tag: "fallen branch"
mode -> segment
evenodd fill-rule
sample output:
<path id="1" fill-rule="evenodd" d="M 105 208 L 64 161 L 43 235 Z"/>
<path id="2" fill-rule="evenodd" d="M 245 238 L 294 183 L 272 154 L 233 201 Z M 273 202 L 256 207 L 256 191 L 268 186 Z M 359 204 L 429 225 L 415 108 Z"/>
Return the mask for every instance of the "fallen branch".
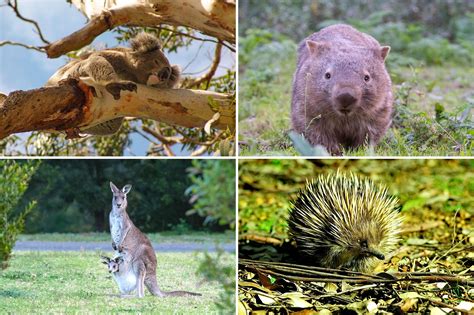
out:
<path id="1" fill-rule="evenodd" d="M 213 0 L 206 1 L 196 0 L 156 0 L 130 1 L 131 4 L 119 6 L 115 5 L 106 5 L 101 1 L 93 1 L 73 0 L 73 2 L 90 20 L 84 27 L 68 36 L 45 47 L 48 57 L 56 58 L 68 52 L 79 49 L 89 44 L 98 36 L 108 30 L 122 25 L 131 26 L 154 26 L 163 24 L 189 27 L 220 40 L 235 43 L 235 2 L 231 1 Z"/>
<path id="2" fill-rule="evenodd" d="M 352 283 L 390 283 L 406 281 L 407 282 L 443 282 L 463 284 L 474 286 L 474 281 L 472 277 L 468 276 L 463 277 L 440 273 L 434 273 L 427 275 L 423 273 L 398 272 L 394 273 L 385 273 L 385 276 L 365 274 L 357 272 L 309 266 L 272 262 L 250 260 L 248 259 L 239 259 L 239 265 L 246 266 L 257 270 L 262 273 L 284 278 L 288 280 L 308 282 L 330 282 L 337 283 L 341 282 Z"/>
<path id="3" fill-rule="evenodd" d="M 9 94 L 0 105 L 0 140 L 14 133 L 30 131 L 65 131 L 71 138 L 81 131 L 117 117 L 133 117 L 154 120 L 174 125 L 203 128 L 207 121 L 211 119 L 216 112 L 220 112 L 220 119 L 212 125 L 217 129 L 235 129 L 235 105 L 231 97 L 225 94 L 199 90 L 173 89 L 159 89 L 140 84 L 134 85 L 132 91 L 120 89 L 123 84 L 117 83 L 101 85 L 89 80 L 81 80 L 70 79 L 61 82 L 59 86 L 46 87 L 27 91 L 16 91 Z"/>

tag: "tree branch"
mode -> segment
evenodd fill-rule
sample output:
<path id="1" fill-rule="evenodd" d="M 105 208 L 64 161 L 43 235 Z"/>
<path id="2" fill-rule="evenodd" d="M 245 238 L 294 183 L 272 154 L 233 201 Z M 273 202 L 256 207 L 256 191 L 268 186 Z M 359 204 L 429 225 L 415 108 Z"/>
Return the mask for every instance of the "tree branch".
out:
<path id="1" fill-rule="evenodd" d="M 229 45 L 223 42 L 218 41 L 218 40 L 202 38 L 200 37 L 194 36 L 190 34 L 182 32 L 172 29 L 159 26 L 161 27 L 157 27 L 158 30 L 163 30 L 168 31 L 177 35 L 190 38 L 195 40 L 205 42 L 209 42 L 216 43 L 216 44 L 220 43 L 231 51 L 233 52 L 237 51 L 235 49 L 235 47 Z"/>
<path id="2" fill-rule="evenodd" d="M 49 44 L 50 42 L 45 39 L 37 22 L 31 19 L 26 18 L 21 15 L 19 11 L 17 0 L 14 0 L 14 2 L 13 4 L 11 0 L 7 0 L 7 5 L 13 9 L 17 17 L 22 20 L 26 22 L 30 23 L 34 25 L 40 38 L 45 44 Z"/>
<path id="3" fill-rule="evenodd" d="M 41 47 L 34 46 L 12 41 L 7 40 L 5 41 L 0 41 L 0 46 L 10 45 L 15 46 L 20 46 L 28 49 L 35 50 L 42 53 L 45 53 L 45 49 Z"/>
<path id="4" fill-rule="evenodd" d="M 75 5 L 90 18 L 89 23 L 81 29 L 68 36 L 45 47 L 49 58 L 56 58 L 70 51 L 77 50 L 89 44 L 99 35 L 107 30 L 121 25 L 136 26 L 148 26 L 164 24 L 190 27 L 210 36 L 215 37 L 220 40 L 235 43 L 235 5 L 234 1 L 208 0 L 204 5 L 202 0 L 149 0 L 135 1 L 133 5 L 121 6 L 104 6 L 104 2 L 95 1 L 71 0 Z"/>
<path id="5" fill-rule="evenodd" d="M 215 73 L 220 63 L 221 57 L 222 45 L 223 44 L 219 43 L 216 45 L 214 57 L 211 66 L 207 72 L 200 77 L 192 79 L 188 79 L 185 83 L 185 88 L 190 88 L 198 86 L 202 83 L 206 81 L 208 86 L 210 81 L 211 80 Z"/>
<path id="6" fill-rule="evenodd" d="M 222 117 L 211 127 L 219 129 L 235 129 L 235 105 L 231 97 L 225 94 L 207 91 L 179 89 L 159 89 L 144 85 L 132 84 L 134 88 L 130 91 L 130 84 L 124 84 L 128 90 L 124 90 L 123 83 L 112 83 L 105 85 L 98 84 L 89 79 L 81 80 L 70 79 L 63 81 L 60 85 L 25 91 L 14 91 L 0 105 L 0 139 L 15 133 L 30 131 L 65 131 L 71 137 L 77 136 L 78 132 L 114 118 L 127 116 L 147 119 L 151 119 L 173 125 L 178 125 L 186 127 L 204 127 L 207 121 L 211 119 L 217 110 Z"/>

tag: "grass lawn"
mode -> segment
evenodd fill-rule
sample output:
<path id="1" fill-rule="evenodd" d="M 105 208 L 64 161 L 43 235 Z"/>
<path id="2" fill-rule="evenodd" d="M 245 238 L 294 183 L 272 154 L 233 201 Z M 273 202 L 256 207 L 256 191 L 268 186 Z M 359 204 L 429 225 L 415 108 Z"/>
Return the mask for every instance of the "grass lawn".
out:
<path id="1" fill-rule="evenodd" d="M 210 233 L 189 231 L 191 232 L 185 232 L 180 234 L 176 232 L 150 233 L 146 233 L 146 234 L 152 242 L 162 243 L 185 243 L 189 242 L 198 243 L 217 243 L 215 242 L 224 243 L 235 242 L 235 231 L 227 231 L 223 233 Z M 19 237 L 18 241 L 61 241 L 68 242 L 66 241 L 89 242 L 111 242 L 110 233 L 104 233 L 56 233 L 34 234 L 24 234 Z"/>
<path id="2" fill-rule="evenodd" d="M 472 119 L 474 80 L 474 68 L 448 65 L 412 68 L 395 64 L 395 56 L 389 55 L 388 60 L 389 72 L 392 78 L 396 112 L 392 126 L 375 150 L 368 148 L 361 148 L 354 152 L 344 152 L 344 155 L 407 156 L 469 156 L 473 154 L 474 123 Z M 239 149 L 241 155 L 299 155 L 288 135 L 291 128 L 290 114 L 292 79 L 296 64 L 296 42 L 286 39 L 263 44 L 247 51 L 245 48 L 251 40 L 243 40 L 243 62 L 240 67 L 239 84 Z"/>
<path id="3" fill-rule="evenodd" d="M 98 253 L 88 252 L 15 252 L 9 268 L 0 272 L 0 314 L 65 313 L 95 314 L 128 313 L 179 314 L 217 314 L 218 310 L 214 303 L 219 300 L 219 295 L 222 290 L 219 283 L 211 282 L 202 282 L 202 278 L 195 273 L 200 263 L 201 257 L 193 253 L 160 253 L 156 256 L 158 260 L 157 277 L 158 283 L 161 289 L 166 291 L 177 290 L 185 290 L 202 293 L 203 297 L 179 297 L 159 298 L 152 296 L 147 291 L 145 298 L 120 298 L 114 295 L 119 293 L 117 285 L 107 271 L 106 266 L 101 263 Z M 224 254 L 222 263 L 226 265 L 235 265 L 235 255 Z"/>

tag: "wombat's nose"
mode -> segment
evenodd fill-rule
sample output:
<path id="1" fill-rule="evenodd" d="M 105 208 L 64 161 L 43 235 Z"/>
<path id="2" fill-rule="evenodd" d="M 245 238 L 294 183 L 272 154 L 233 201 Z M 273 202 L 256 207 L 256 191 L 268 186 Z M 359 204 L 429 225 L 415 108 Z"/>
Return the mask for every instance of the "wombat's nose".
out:
<path id="1" fill-rule="evenodd" d="M 346 92 L 341 94 L 336 97 L 337 102 L 340 104 L 343 109 L 347 109 L 348 108 L 355 103 L 356 103 L 357 99 L 351 94 Z"/>

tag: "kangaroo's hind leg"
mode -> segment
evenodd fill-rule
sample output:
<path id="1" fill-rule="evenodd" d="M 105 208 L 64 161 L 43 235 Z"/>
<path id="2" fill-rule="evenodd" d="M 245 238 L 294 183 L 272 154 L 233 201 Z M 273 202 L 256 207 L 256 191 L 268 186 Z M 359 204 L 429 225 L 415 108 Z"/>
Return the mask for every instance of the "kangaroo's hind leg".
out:
<path id="1" fill-rule="evenodd" d="M 156 278 L 156 272 L 147 272 L 145 279 L 145 285 L 151 294 L 155 296 L 162 297 L 166 295 L 159 289 Z"/>
<path id="2" fill-rule="evenodd" d="M 145 285 L 144 285 L 146 274 L 146 268 L 144 264 L 142 263 L 140 263 L 138 267 L 137 282 L 137 297 L 142 298 L 144 297 L 145 293 L 144 288 L 145 290 Z"/>

